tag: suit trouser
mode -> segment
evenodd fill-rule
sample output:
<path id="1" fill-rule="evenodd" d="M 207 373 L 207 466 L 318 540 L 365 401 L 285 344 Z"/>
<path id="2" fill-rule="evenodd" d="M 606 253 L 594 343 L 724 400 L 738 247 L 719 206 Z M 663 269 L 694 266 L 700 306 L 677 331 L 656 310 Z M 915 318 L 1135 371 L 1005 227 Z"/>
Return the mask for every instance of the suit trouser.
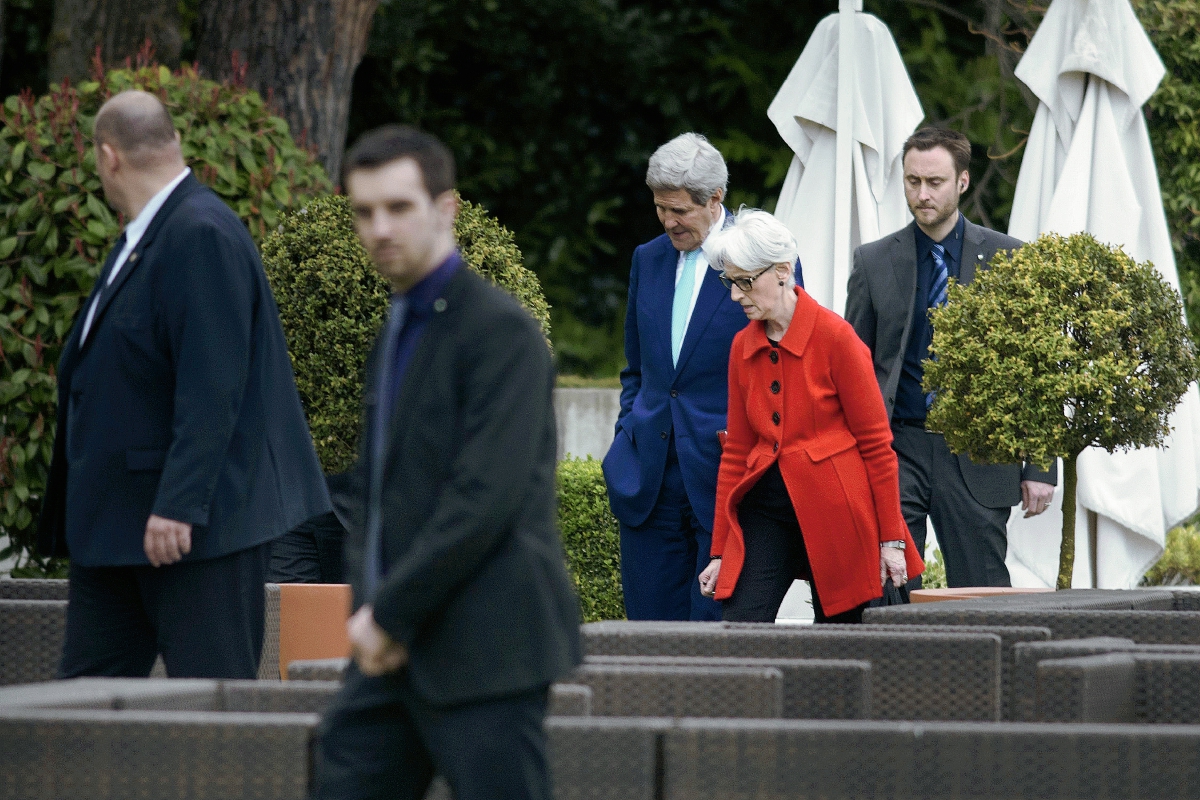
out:
<path id="1" fill-rule="evenodd" d="M 343 551 L 345 530 L 333 512 L 327 512 L 303 523 L 273 542 L 266 577 L 269 583 L 344 583 Z"/>
<path id="2" fill-rule="evenodd" d="M 161 652 L 169 677 L 256 679 L 264 634 L 264 577 L 270 542 L 219 557 L 196 561 L 185 561 L 158 568 L 148 565 L 104 567 L 69 565 L 69 598 L 64 646 L 58 678 L 89 676 L 147 677 Z"/>
<path id="3" fill-rule="evenodd" d="M 344 685 L 322 720 L 319 736 L 314 797 L 320 800 L 422 800 L 435 774 L 444 776 L 457 800 L 551 800 L 544 725 L 549 687 L 545 686 L 519 695 L 448 707 L 431 706 L 416 696 L 404 672 L 369 679 L 351 665 Z"/>
<path id="4" fill-rule="evenodd" d="M 950 587 L 983 586 L 1010 586 L 1011 582 L 1005 562 L 1007 546 L 1007 523 L 1011 509 L 1007 507 L 999 509 L 987 507 L 975 500 L 964 480 L 957 456 L 950 451 L 943 436 L 913 425 L 892 422 L 893 447 L 898 456 L 901 503 L 904 517 L 920 553 L 924 553 L 927 516 L 933 523 Z M 921 580 L 919 576 L 908 583 L 909 590 L 921 588 Z"/>
<path id="5" fill-rule="evenodd" d="M 698 576 L 710 562 L 711 533 L 700 524 L 691 507 L 672 437 L 670 444 L 660 493 L 648 518 L 639 526 L 620 525 L 621 569 L 626 615 L 631 620 L 721 620 L 721 604 L 700 594 Z"/>

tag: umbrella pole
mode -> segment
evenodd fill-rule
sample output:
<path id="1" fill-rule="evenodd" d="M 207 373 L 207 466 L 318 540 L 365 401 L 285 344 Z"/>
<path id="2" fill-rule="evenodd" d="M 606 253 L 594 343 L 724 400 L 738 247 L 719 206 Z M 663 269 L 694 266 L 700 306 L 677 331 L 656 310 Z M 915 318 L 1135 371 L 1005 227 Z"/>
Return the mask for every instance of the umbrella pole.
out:
<path id="1" fill-rule="evenodd" d="M 862 10 L 862 0 L 839 0 L 838 86 L 835 177 L 835 208 L 833 254 L 834 296 L 844 298 L 844 283 L 848 279 L 851 253 L 852 175 L 852 149 L 854 141 L 854 93 L 856 88 L 855 55 L 856 14 Z"/>

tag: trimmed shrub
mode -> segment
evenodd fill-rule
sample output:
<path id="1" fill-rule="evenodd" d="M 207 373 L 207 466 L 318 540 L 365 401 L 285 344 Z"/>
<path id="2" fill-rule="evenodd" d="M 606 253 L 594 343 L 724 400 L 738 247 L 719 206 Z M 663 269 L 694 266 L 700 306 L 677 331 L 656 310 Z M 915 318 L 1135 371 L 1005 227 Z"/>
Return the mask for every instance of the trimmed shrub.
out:
<path id="1" fill-rule="evenodd" d="M 355 459 L 360 426 L 362 381 L 367 357 L 385 316 L 389 300 L 389 287 L 374 269 L 355 232 L 349 201 L 343 196 L 325 196 L 284 217 L 282 223 L 263 243 L 263 261 L 280 311 L 298 388 L 323 468 L 329 473 L 344 471 Z M 479 207 L 463 200 L 454 232 L 467 265 L 516 297 L 549 334 L 549 311 L 536 275 L 522 266 L 522 258 L 511 233 Z"/>
<path id="2" fill-rule="evenodd" d="M 583 622 L 626 619 L 620 571 L 620 547 L 618 522 L 611 512 L 600 462 L 589 457 L 585 459 L 568 458 L 558 464 L 558 517 L 569 570 L 580 598 Z"/>
<path id="3" fill-rule="evenodd" d="M 1149 586 L 1166 585 L 1200 585 L 1200 521 L 1194 520 L 1168 531 L 1165 550 L 1157 563 L 1149 569 L 1140 584 Z"/>
<path id="4" fill-rule="evenodd" d="M 162 98 L 182 136 L 183 155 L 199 179 L 212 187 L 243 219 L 256 240 L 277 224 L 281 212 L 330 187 L 323 170 L 310 153 L 295 145 L 284 122 L 252 90 L 203 80 L 190 66 L 173 73 L 164 67 L 142 66 L 136 69 L 116 70 L 75 87 L 63 83 L 38 99 L 28 92 L 7 98 L 0 113 L 0 532 L 9 534 L 10 544 L 0 556 L 17 555 L 22 564 L 32 557 L 33 532 L 52 452 L 56 397 L 54 368 L 70 326 L 123 222 L 103 201 L 91 146 L 94 116 L 107 98 L 124 89 L 141 88 Z M 34 557 L 35 567 L 49 566 Z"/>

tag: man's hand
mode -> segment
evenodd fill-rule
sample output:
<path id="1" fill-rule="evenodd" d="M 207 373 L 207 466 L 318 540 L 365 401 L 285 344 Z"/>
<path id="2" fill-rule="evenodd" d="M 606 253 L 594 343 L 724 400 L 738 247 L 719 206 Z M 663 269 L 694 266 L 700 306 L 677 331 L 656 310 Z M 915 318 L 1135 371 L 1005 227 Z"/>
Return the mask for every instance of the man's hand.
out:
<path id="1" fill-rule="evenodd" d="M 1055 489 L 1054 485 L 1037 481 L 1027 480 L 1021 482 L 1022 502 L 1021 507 L 1025 511 L 1024 518 L 1028 518 L 1039 515 L 1049 508 Z"/>
<path id="2" fill-rule="evenodd" d="M 404 646 L 396 642 L 374 621 L 372 605 L 364 605 L 348 620 L 347 628 L 353 656 L 361 672 L 368 677 L 376 677 L 397 671 L 408 662 L 408 653 Z"/>
<path id="3" fill-rule="evenodd" d="M 147 523 L 144 538 L 144 550 L 151 564 L 156 567 L 160 567 L 178 562 L 191 551 L 191 539 L 192 525 L 151 514 Z"/>

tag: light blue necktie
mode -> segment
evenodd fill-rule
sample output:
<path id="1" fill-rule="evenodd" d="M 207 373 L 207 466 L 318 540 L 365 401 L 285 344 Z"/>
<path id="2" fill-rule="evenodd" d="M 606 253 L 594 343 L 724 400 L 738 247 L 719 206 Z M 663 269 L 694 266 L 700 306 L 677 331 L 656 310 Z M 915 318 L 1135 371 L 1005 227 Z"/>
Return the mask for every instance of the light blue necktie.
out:
<path id="1" fill-rule="evenodd" d="M 671 341 L 673 365 L 677 366 L 688 323 L 688 315 L 695 283 L 695 267 L 701 250 L 697 249 L 688 252 L 685 257 L 682 274 L 675 288 L 672 311 Z"/>
<path id="2" fill-rule="evenodd" d="M 931 250 L 934 266 L 931 285 L 928 297 L 928 308 L 935 309 L 944 306 L 947 301 L 948 282 L 949 276 L 948 269 L 945 259 L 945 248 L 942 244 L 934 243 Z M 932 405 L 937 392 L 928 392 L 925 397 L 925 403 L 927 411 Z"/>
<path id="3" fill-rule="evenodd" d="M 381 358 L 376 374 L 374 411 L 371 428 L 370 469 L 363 576 L 366 602 L 371 602 L 383 574 L 382 553 L 382 488 L 388 426 L 395 398 L 391 396 L 397 345 L 407 314 L 407 300 L 401 295 L 394 295 L 389 315 L 384 329 Z"/>

